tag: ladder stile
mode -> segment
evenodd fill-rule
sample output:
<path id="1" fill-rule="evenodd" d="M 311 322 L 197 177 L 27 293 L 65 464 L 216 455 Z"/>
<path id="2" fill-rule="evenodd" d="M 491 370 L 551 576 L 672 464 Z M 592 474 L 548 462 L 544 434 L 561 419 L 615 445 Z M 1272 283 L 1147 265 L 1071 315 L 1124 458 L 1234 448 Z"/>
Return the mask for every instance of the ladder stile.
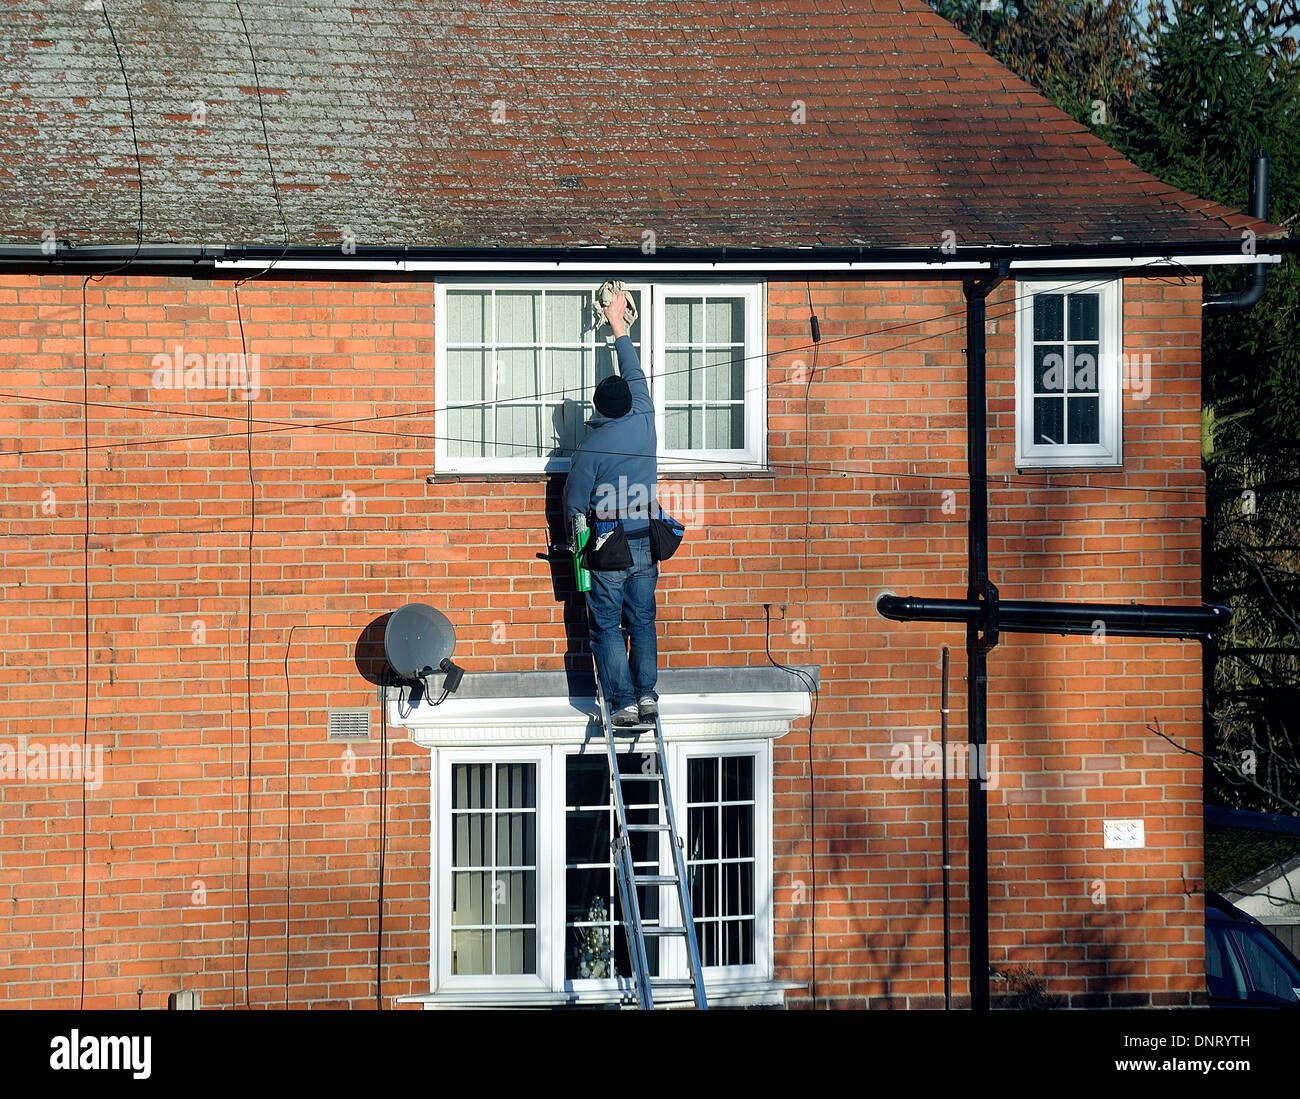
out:
<path id="1" fill-rule="evenodd" d="M 657 984 L 664 989 L 691 989 L 696 1009 L 708 1008 L 686 873 L 686 866 L 675 818 L 660 720 L 656 714 L 654 724 L 657 773 L 623 774 L 619 768 L 615 733 L 597 668 L 596 673 L 597 701 L 607 749 L 616 831 L 611 844 L 638 1006 L 646 1010 L 655 1008 L 653 986 Z M 678 936 L 685 940 L 688 978 L 651 978 L 646 942 L 647 935 L 657 940 Z M 638 885 L 657 889 L 674 885 L 682 924 L 673 927 L 662 922 L 652 927 L 643 922 Z M 624 779 L 642 782 L 638 789 L 653 790 L 666 820 L 652 825 L 630 825 L 622 789 Z M 637 875 L 631 841 L 633 831 L 660 836 L 656 872 Z M 662 838 L 665 834 L 672 853 L 672 873 L 662 873 Z"/>

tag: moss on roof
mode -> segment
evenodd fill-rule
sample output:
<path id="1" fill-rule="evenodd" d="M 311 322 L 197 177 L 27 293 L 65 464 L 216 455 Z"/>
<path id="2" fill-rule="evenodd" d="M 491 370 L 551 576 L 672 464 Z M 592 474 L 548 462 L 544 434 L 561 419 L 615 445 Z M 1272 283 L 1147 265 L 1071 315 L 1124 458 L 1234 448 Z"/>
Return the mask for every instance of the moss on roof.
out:
<path id="1" fill-rule="evenodd" d="M 1206 888 L 1220 892 L 1275 864 L 1300 854 L 1300 835 L 1292 835 L 1207 824 L 1204 830 Z"/>

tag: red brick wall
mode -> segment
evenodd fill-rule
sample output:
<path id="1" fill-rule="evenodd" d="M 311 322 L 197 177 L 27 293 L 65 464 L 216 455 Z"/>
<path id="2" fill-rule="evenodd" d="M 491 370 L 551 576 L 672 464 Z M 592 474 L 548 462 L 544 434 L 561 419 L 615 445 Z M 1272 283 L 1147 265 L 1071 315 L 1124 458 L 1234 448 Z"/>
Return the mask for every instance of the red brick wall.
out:
<path id="1" fill-rule="evenodd" d="M 10 408 L 0 440 L 0 582 L 4 582 L 0 743 L 80 741 L 84 725 L 82 332 L 89 355 L 90 582 L 89 744 L 103 746 L 103 786 L 87 794 L 85 935 L 81 934 L 82 788 L 77 782 L 0 781 L 0 1001 L 7 1006 L 75 1006 L 85 945 L 85 1006 L 160 1006 L 177 987 L 202 989 L 205 1004 L 373 1005 L 379 836 L 379 736 L 345 754 L 324 739 L 327 708 L 379 706 L 356 652 L 378 617 L 411 600 L 438 602 L 459 629 L 458 658 L 469 671 L 558 668 L 566 635 L 548 564 L 544 481 L 424 481 L 433 466 L 432 283 L 258 279 L 239 290 L 247 349 L 260 355 L 260 393 L 252 408 L 256 518 L 250 514 L 245 405 L 223 392 L 151 388 L 152 356 L 169 350 L 238 352 L 240 339 L 231 284 L 118 275 L 88 285 L 83 329 L 80 278 L 0 277 L 0 387 Z M 891 745 L 937 723 L 939 646 L 953 646 L 953 737 L 964 735 L 963 632 L 886 623 L 872 608 L 879 590 L 961 596 L 965 588 L 964 311 L 959 284 L 813 284 L 824 339 L 808 399 L 811 494 L 805 492 L 806 287 L 770 284 L 769 451 L 774 477 L 700 479 L 700 527 L 660 581 L 661 650 L 666 666 L 766 663 L 763 603 L 786 607 L 770 641 L 776 659 L 820 664 L 823 681 L 815 739 L 817 988 L 820 1004 L 932 1005 L 942 993 L 938 782 L 891 777 Z M 1199 749 L 1200 655 L 1193 644 L 1024 637 L 1005 640 L 990 657 L 990 740 L 999 746 L 998 788 L 989 790 L 993 967 L 1029 971 L 1062 1003 L 1183 1002 L 1201 985 L 1199 762 L 1146 729 L 1152 723 L 1188 749 Z M 1199 283 L 1150 280 L 1125 284 L 1125 348 L 1153 354 L 1150 400 L 1125 395 L 1125 472 L 1015 475 L 1012 463 L 1014 329 L 1009 285 L 990 300 L 991 569 L 1004 597 L 1196 602 L 1199 598 Z M 427 989 L 428 752 L 389 737 L 384 997 Z M 807 982 L 812 954 L 806 721 L 776 744 L 775 815 L 777 976 Z M 955 978 L 964 977 L 965 788 L 953 784 Z M 1146 819 L 1145 851 L 1102 851 L 1099 824 L 1105 814 Z M 810 504 L 807 585 L 802 540 Z"/>

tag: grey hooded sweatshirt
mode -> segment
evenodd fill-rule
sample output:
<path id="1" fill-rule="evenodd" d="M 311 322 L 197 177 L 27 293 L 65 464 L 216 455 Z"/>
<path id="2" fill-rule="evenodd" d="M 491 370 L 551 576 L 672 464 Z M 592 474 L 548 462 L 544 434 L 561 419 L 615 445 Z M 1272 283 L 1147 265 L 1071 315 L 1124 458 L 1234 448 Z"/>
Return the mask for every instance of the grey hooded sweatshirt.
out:
<path id="1" fill-rule="evenodd" d="M 586 422 L 592 430 L 573 455 L 563 494 L 563 507 L 567 528 L 571 528 L 573 516 L 595 508 L 597 520 L 623 518 L 624 531 L 630 536 L 647 534 L 656 489 L 657 469 L 657 440 L 654 409 L 645 375 L 632 342 L 626 334 L 615 341 L 620 374 L 629 385 L 632 402 L 630 412 L 614 420 L 597 412 Z"/>

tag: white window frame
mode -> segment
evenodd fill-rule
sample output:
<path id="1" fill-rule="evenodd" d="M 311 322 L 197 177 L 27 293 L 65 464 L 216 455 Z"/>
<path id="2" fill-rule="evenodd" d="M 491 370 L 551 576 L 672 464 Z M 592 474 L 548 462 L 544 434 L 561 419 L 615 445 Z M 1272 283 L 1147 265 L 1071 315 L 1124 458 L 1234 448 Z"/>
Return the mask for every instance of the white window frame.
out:
<path id="1" fill-rule="evenodd" d="M 656 412 L 656 429 L 659 442 L 658 464 L 660 473 L 765 471 L 766 463 L 767 380 L 766 375 L 767 290 L 765 281 L 690 282 L 627 282 L 628 286 L 642 294 L 641 355 Z M 665 446 L 665 384 L 662 349 L 666 339 L 664 302 L 667 296 L 715 296 L 744 297 L 746 304 L 744 392 L 745 400 L 744 427 L 746 447 L 733 450 L 668 450 Z M 478 279 L 439 280 L 434 287 L 435 330 L 434 373 L 435 472 L 444 474 L 517 475 L 567 473 L 571 463 L 568 457 L 452 457 L 448 455 L 447 374 L 447 290 L 592 290 L 592 282 L 567 279 L 546 280 Z M 596 336 L 613 345 L 606 328 Z"/>
<path id="2" fill-rule="evenodd" d="M 773 972 L 773 896 L 775 887 L 772 862 L 772 741 L 738 741 L 718 743 L 696 742 L 676 745 L 670 781 L 675 795 L 676 819 L 685 843 L 688 829 L 688 760 L 692 758 L 714 758 L 747 755 L 754 757 L 754 876 L 754 962 L 747 966 L 704 966 L 706 985 L 717 979 L 738 979 L 766 977 Z M 685 945 L 676 937 L 670 943 L 669 963 L 674 967 L 673 975 L 686 976 Z M 683 851 L 684 860 L 689 857 L 689 852 Z"/>
<path id="3" fill-rule="evenodd" d="M 568 978 L 565 971 L 566 768 L 566 761 L 581 752 L 583 745 L 560 742 L 532 747 L 434 748 L 431 764 L 437 773 L 431 810 L 438 862 L 431 874 L 430 958 L 436 959 L 434 988 L 447 993 L 560 993 L 604 1003 L 633 986 L 628 978 Z M 534 763 L 537 768 L 537 974 L 451 974 L 451 774 L 456 763 Z M 755 922 L 754 964 L 746 966 L 708 966 L 704 971 L 708 988 L 720 992 L 731 982 L 773 979 L 773 955 L 772 740 L 768 738 L 738 740 L 725 738 L 665 744 L 678 828 L 687 828 L 687 759 L 750 754 L 755 760 Z M 661 940 L 661 978 L 687 977 L 684 943 L 678 937 Z M 660 886 L 660 912 L 673 924 L 680 918 L 674 886 Z M 664 837 L 660 835 L 660 867 L 670 868 L 671 852 Z M 604 745 L 596 741 L 586 743 L 585 753 L 605 757 Z M 634 756 L 645 745 L 619 745 Z"/>
<path id="4" fill-rule="evenodd" d="M 551 804 L 552 761 L 550 749 L 506 746 L 438 750 L 434 763 L 439 769 L 432 809 L 438 829 L 438 862 L 430 876 L 432 893 L 431 910 L 437 917 L 431 921 L 431 956 L 436 958 L 437 986 L 450 990 L 515 991 L 544 991 L 551 987 L 554 947 L 552 867 L 552 814 L 548 811 Z M 537 920 L 537 972 L 533 974 L 451 974 L 452 898 L 452 844 L 454 830 L 450 827 L 452 799 L 451 782 L 453 765 L 477 763 L 531 763 L 536 766 L 537 804 L 535 813 L 537 874 L 536 916 Z"/>
<path id="5" fill-rule="evenodd" d="M 750 469 L 760 469 L 766 466 L 766 283 L 679 283 L 667 282 L 652 286 L 651 360 L 655 367 L 652 391 L 655 406 L 660 469 L 678 472 Z M 743 392 L 745 397 L 744 436 L 750 446 L 735 450 L 668 449 L 665 444 L 666 432 L 664 350 L 666 343 L 666 300 L 676 297 L 744 297 L 746 302 L 745 347 Z"/>
<path id="6" fill-rule="evenodd" d="M 1068 280 L 1017 280 L 1016 289 L 1015 465 L 1019 469 L 1050 468 L 1122 468 L 1123 301 L 1121 279 L 1090 279 L 1085 276 Z M 1095 292 L 1099 295 L 1098 356 L 1099 442 L 1095 444 L 1042 444 L 1033 442 L 1034 365 L 1033 360 L 1033 295 L 1043 293 Z"/>

